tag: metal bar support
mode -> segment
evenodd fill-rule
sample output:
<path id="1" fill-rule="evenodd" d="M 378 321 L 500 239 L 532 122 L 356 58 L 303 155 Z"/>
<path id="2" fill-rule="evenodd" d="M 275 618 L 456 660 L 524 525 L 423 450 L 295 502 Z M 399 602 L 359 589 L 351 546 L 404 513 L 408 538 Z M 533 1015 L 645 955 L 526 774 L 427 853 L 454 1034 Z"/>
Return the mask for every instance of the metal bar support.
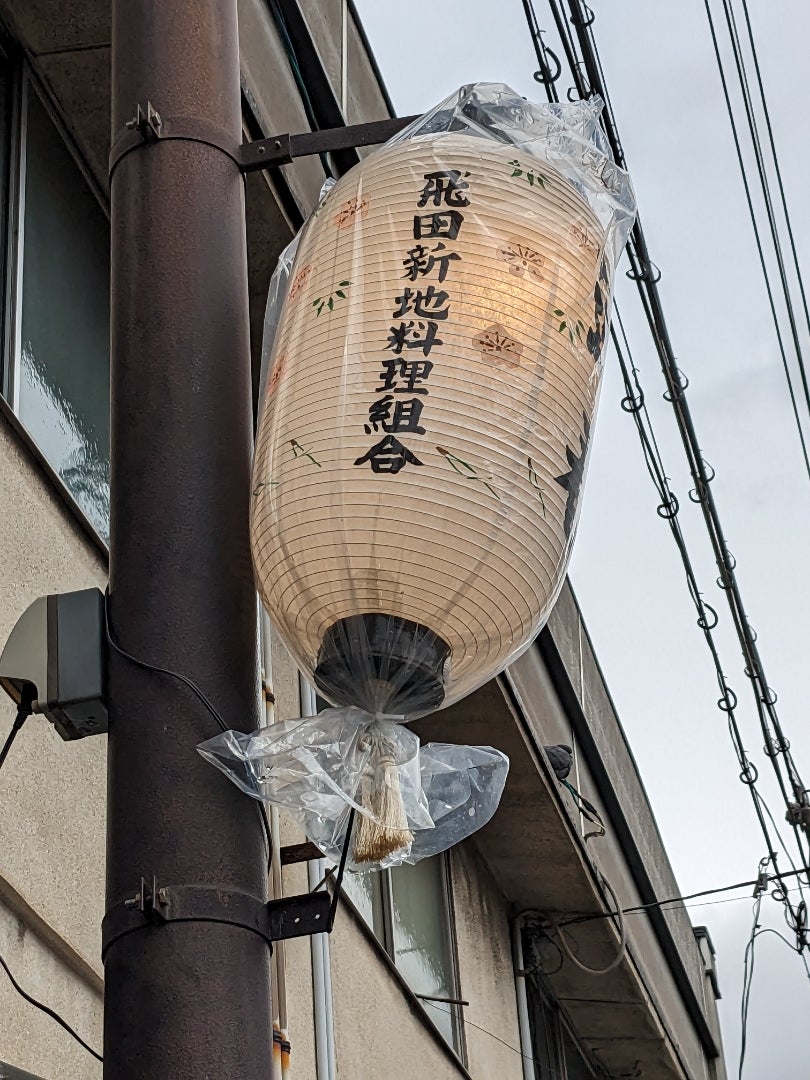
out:
<path id="1" fill-rule="evenodd" d="M 290 163 L 296 158 L 323 153 L 331 153 L 352 148 L 360 148 L 385 142 L 418 118 L 418 115 L 333 128 L 295 135 L 286 134 L 274 136 L 242 145 L 239 151 L 240 168 L 245 173 Z"/>

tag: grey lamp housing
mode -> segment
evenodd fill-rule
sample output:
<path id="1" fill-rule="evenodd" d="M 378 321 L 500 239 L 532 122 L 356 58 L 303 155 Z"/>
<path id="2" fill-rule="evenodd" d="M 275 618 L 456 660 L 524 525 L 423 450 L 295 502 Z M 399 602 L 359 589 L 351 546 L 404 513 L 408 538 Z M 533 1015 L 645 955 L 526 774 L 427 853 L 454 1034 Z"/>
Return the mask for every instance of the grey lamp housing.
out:
<path id="1" fill-rule="evenodd" d="M 106 694 L 106 648 L 104 596 L 98 588 L 92 588 L 71 593 L 46 595 L 34 601 L 17 621 L 0 656 L 0 685 L 18 705 L 25 696 L 33 700 L 33 711 L 47 717 L 64 740 L 72 740 L 106 732 L 108 725 Z"/>

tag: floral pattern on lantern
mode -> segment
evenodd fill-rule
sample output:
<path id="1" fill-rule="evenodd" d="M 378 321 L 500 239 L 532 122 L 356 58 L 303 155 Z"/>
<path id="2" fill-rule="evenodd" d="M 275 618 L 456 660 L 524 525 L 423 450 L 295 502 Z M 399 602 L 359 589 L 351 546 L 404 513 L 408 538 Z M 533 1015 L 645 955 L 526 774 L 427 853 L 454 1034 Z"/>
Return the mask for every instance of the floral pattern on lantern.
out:
<path id="1" fill-rule="evenodd" d="M 279 354 L 276 358 L 271 371 L 267 385 L 266 394 L 271 395 L 275 392 L 286 368 L 286 354 Z"/>
<path id="2" fill-rule="evenodd" d="M 543 268 L 545 264 L 545 257 L 518 239 L 511 239 L 498 250 L 498 256 L 509 264 L 511 273 L 521 276 L 527 272 L 539 281 L 544 280 Z"/>
<path id="3" fill-rule="evenodd" d="M 333 220 L 336 225 L 339 229 L 348 229 L 354 225 L 356 221 L 361 220 L 367 216 L 369 208 L 369 199 L 365 197 L 356 196 L 349 199 L 343 204 Z"/>
<path id="4" fill-rule="evenodd" d="M 588 227 L 584 222 L 576 221 L 571 224 L 568 231 L 573 241 L 580 249 L 589 253 L 595 256 L 599 256 L 599 247 L 596 241 L 593 237 Z"/>
<path id="5" fill-rule="evenodd" d="M 290 301 L 294 300 L 297 296 L 304 288 L 311 275 L 313 267 L 310 263 L 298 269 L 290 285 L 288 297 Z"/>
<path id="6" fill-rule="evenodd" d="M 511 336 L 503 325 L 499 323 L 495 323 L 486 328 L 483 332 L 473 338 L 473 343 L 485 361 L 497 365 L 504 364 L 515 366 L 520 365 L 523 347 L 515 338 Z"/>

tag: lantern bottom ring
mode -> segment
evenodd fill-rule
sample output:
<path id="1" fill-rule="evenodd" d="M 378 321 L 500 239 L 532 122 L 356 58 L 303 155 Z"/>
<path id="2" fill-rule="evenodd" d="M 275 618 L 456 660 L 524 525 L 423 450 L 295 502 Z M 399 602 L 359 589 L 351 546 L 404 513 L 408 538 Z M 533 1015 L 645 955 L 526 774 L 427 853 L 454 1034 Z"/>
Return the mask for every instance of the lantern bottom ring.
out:
<path id="1" fill-rule="evenodd" d="M 331 625 L 323 637 L 314 674 L 316 687 L 328 700 L 339 706 L 356 706 L 372 714 L 401 714 L 406 718 L 439 709 L 445 697 L 446 670 L 451 647 L 429 627 L 403 617 L 379 612 L 369 612 L 340 619 Z"/>

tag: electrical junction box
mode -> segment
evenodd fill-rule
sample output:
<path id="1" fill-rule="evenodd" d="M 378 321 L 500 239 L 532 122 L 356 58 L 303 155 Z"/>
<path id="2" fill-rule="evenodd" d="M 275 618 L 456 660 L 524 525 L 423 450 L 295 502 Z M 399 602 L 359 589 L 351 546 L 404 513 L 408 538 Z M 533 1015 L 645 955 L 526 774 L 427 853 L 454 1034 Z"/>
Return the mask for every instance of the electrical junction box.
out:
<path id="1" fill-rule="evenodd" d="M 19 619 L 0 655 L 0 685 L 18 705 L 25 696 L 33 699 L 32 711 L 45 715 L 65 741 L 107 732 L 105 600 L 100 590 L 93 588 L 65 594 L 54 594 L 36 599 Z"/>

